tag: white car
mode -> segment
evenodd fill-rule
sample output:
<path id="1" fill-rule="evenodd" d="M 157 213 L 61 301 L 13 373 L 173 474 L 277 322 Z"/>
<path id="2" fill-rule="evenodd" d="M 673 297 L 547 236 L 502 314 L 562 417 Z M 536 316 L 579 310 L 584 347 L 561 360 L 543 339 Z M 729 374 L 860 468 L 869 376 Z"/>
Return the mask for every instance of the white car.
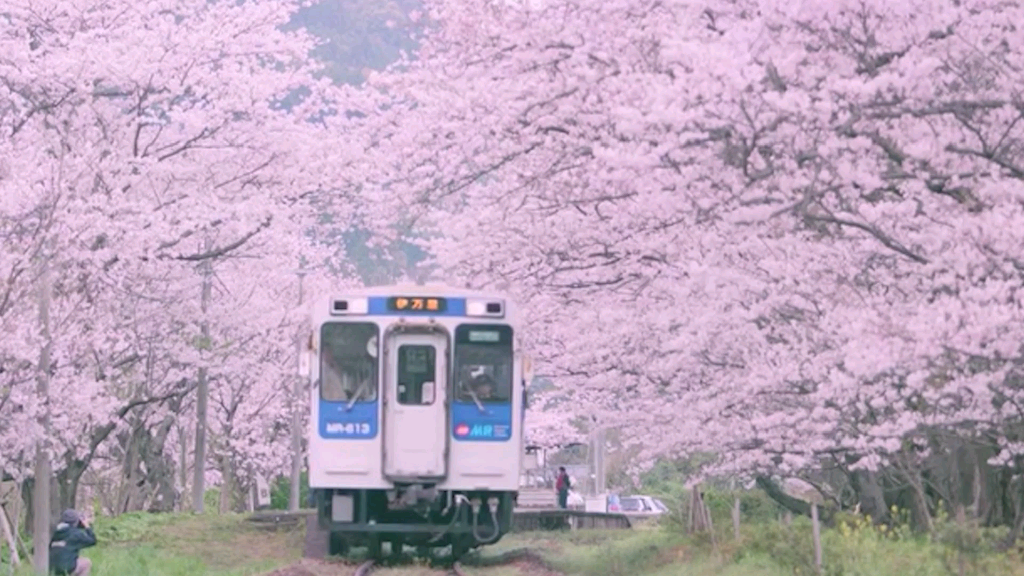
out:
<path id="1" fill-rule="evenodd" d="M 643 495 L 630 495 L 632 496 L 615 497 L 610 495 L 608 507 L 609 512 L 620 512 L 630 517 L 639 518 L 655 518 L 660 516 L 669 512 L 669 510 L 662 501 L 651 496 Z"/>

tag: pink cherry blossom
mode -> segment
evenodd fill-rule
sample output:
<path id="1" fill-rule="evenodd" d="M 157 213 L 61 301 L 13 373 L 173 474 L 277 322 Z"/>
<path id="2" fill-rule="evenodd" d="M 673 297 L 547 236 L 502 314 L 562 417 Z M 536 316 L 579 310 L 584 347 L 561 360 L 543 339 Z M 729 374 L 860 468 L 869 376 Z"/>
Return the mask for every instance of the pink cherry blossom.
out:
<path id="1" fill-rule="evenodd" d="M 425 36 L 418 58 L 370 79 L 390 106 L 377 119 L 368 166 L 369 193 L 392 203 L 390 212 L 412 213 L 444 276 L 476 286 L 508 286 L 527 306 L 537 353 L 576 413 L 629 428 L 650 456 L 705 451 L 719 453 L 718 472 L 797 474 L 846 455 L 858 466 L 876 467 L 907 456 L 903 442 L 936 429 L 986 432 L 1005 455 L 1023 415 L 1017 409 L 1022 315 L 1024 136 L 1019 92 L 1023 37 L 1007 24 L 1021 18 L 1021 8 L 1005 2 L 721 2 L 709 4 L 639 0 L 521 3 L 438 0 L 425 3 L 436 26 Z"/>

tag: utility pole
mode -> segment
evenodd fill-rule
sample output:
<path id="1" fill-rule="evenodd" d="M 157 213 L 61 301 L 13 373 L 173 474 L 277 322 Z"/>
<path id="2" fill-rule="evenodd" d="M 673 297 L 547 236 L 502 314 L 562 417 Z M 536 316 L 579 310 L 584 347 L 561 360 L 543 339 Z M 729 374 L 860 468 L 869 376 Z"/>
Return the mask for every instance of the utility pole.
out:
<path id="1" fill-rule="evenodd" d="M 603 494 L 606 490 L 606 466 L 605 462 L 606 450 L 606 430 L 604 426 L 598 425 L 595 430 L 592 438 L 594 485 L 595 495 Z"/>
<path id="2" fill-rule="evenodd" d="M 301 427 L 302 417 L 300 408 L 303 404 L 304 380 L 302 365 L 304 336 L 305 332 L 304 324 L 300 322 L 296 332 L 297 371 L 294 380 L 293 391 L 291 433 L 291 449 L 292 453 L 289 502 L 289 511 L 298 512 L 300 505 L 300 487 L 303 456 L 302 451 L 302 431 Z M 304 298 L 304 278 L 311 270 L 300 269 L 295 271 L 298 278 L 298 305 L 301 310 Z"/>
<path id="3" fill-rule="evenodd" d="M 49 391 L 51 365 L 52 339 L 50 323 L 50 308 L 52 293 L 52 283 L 49 258 L 51 254 L 48 240 L 39 261 L 40 267 L 38 285 L 39 309 L 39 320 L 43 338 L 43 343 L 40 353 L 37 382 L 37 394 L 41 409 L 39 420 L 42 435 L 37 441 L 34 476 L 33 511 L 33 539 L 34 545 L 33 562 L 36 572 L 40 576 L 46 576 L 49 571 L 49 547 L 41 543 L 49 542 L 50 534 L 51 499 L 51 470 L 49 443 L 50 422 Z"/>
<path id="4" fill-rule="evenodd" d="M 208 376 L 208 370 L 204 363 L 200 367 L 198 373 L 196 411 L 196 432 L 194 458 L 193 493 L 193 512 L 198 513 L 204 513 L 206 438 L 209 387 Z M 203 277 L 201 293 L 201 347 L 208 350 L 210 346 L 210 331 L 207 313 L 212 293 L 212 263 L 207 259 L 201 264 Z M 207 253 L 210 249 L 210 242 L 208 238 L 205 244 Z"/>

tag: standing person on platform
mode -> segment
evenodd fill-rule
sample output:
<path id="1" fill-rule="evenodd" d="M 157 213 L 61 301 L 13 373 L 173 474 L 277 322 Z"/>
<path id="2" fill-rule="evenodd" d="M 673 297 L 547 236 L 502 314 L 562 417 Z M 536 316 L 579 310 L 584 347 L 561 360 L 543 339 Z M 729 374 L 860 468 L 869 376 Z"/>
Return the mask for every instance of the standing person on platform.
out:
<path id="1" fill-rule="evenodd" d="M 567 504 L 568 494 L 571 487 L 571 483 L 568 475 L 564 467 L 559 467 L 559 473 L 556 482 L 556 489 L 558 501 L 558 507 L 562 509 L 567 509 Z"/>

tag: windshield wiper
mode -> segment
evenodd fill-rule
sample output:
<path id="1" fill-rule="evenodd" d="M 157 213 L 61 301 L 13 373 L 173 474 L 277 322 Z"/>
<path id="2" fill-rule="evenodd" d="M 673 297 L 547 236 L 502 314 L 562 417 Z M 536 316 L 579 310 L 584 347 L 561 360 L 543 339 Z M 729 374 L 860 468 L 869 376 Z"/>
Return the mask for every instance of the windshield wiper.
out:
<path id="1" fill-rule="evenodd" d="M 367 383 L 364 381 L 356 391 L 352 398 L 347 405 L 345 409 L 347 412 L 351 411 L 355 403 L 361 399 Z"/>
<path id="2" fill-rule="evenodd" d="M 481 414 L 488 414 L 488 412 L 473 390 L 469 390 L 470 396 Z"/>

